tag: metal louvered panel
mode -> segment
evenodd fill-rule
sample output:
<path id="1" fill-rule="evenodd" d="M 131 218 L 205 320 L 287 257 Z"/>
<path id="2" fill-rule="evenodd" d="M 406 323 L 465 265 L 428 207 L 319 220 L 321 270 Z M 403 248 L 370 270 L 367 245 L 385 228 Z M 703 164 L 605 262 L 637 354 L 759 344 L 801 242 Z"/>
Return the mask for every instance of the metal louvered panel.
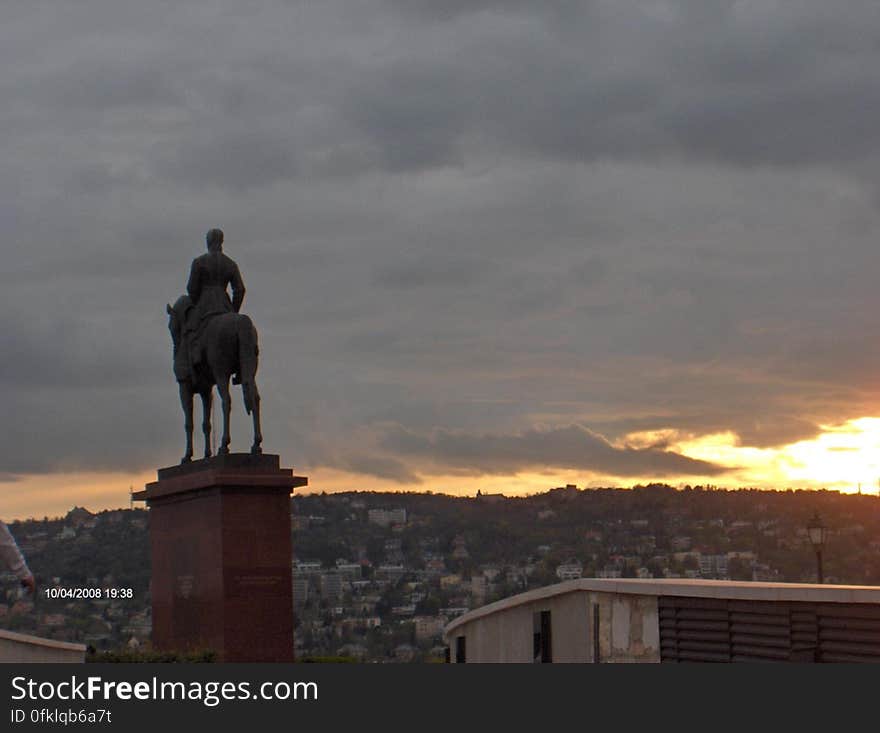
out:
<path id="1" fill-rule="evenodd" d="M 814 606 L 806 607 L 800 604 L 792 608 L 790 616 L 791 622 L 791 662 L 817 662 L 818 642 L 818 620 Z"/>
<path id="2" fill-rule="evenodd" d="M 781 636 L 770 636 L 755 634 L 732 633 L 731 638 L 736 654 L 736 648 L 740 646 L 763 647 L 773 648 L 777 647 L 786 649 L 790 648 L 791 643 L 789 635 Z"/>
<path id="3" fill-rule="evenodd" d="M 678 597 L 659 597 L 658 601 L 661 661 L 666 662 L 815 662 L 880 662 L 880 606 L 867 604 L 748 601 Z"/>
<path id="4" fill-rule="evenodd" d="M 748 659 L 751 661 L 789 661 L 790 657 L 790 647 L 778 648 L 773 648 L 761 643 L 753 645 L 739 644 L 735 645 L 734 650 L 733 657 L 737 659 Z"/>
<path id="5" fill-rule="evenodd" d="M 822 636 L 823 640 L 836 641 L 846 641 L 862 643 L 868 645 L 880 646 L 880 632 L 876 631 L 867 631 L 829 628 L 823 629 Z"/>
<path id="6" fill-rule="evenodd" d="M 868 619 L 861 619 L 849 617 L 841 617 L 832 615 L 824 614 L 821 619 L 822 627 L 829 629 L 837 628 L 855 632 L 859 631 L 870 632 L 880 629 L 880 625 L 876 620 Z"/>
<path id="7" fill-rule="evenodd" d="M 793 655 L 793 631 L 790 604 L 766 602 L 736 601 L 724 599 L 702 599 L 682 597 L 662 597 L 658 599 L 661 641 L 661 661 L 704 661 L 719 662 L 742 661 L 765 661 L 770 662 L 789 661 Z M 810 640 L 803 637 L 810 632 L 810 617 L 801 615 L 798 619 L 799 647 Z"/>
<path id="8" fill-rule="evenodd" d="M 718 662 L 722 663 L 731 661 L 727 654 L 704 652 L 700 652 L 692 650 L 681 650 L 678 654 L 677 662 Z"/>
<path id="9" fill-rule="evenodd" d="M 730 601 L 729 608 L 732 646 L 731 655 L 734 659 L 753 661 L 788 661 L 791 653 L 790 612 L 789 605 L 784 603 L 770 605 L 757 602 Z"/>
<path id="10" fill-rule="evenodd" d="M 838 653 L 850 655 L 850 656 L 857 655 L 868 658 L 874 658 L 880 660 L 880 645 L 868 645 L 855 641 L 835 641 L 823 640 L 821 647 L 823 653 Z"/>
<path id="11" fill-rule="evenodd" d="M 823 617 L 844 619 L 845 618 L 873 620 L 880 620 L 880 606 L 874 604 L 858 603 L 822 603 L 816 605 L 817 612 Z"/>
<path id="12" fill-rule="evenodd" d="M 730 662 L 730 639 L 728 613 L 725 602 L 714 599 L 686 599 L 689 603 L 680 603 L 684 599 L 669 597 L 661 597 L 657 599 L 660 621 L 661 649 L 661 661 L 672 662 Z"/>
<path id="13" fill-rule="evenodd" d="M 789 626 L 750 623 L 748 619 L 741 618 L 731 619 L 731 626 L 739 633 L 766 636 L 773 636 L 789 638 Z"/>
<path id="14" fill-rule="evenodd" d="M 821 661 L 832 662 L 880 662 L 880 607 L 864 604 L 836 604 L 826 603 L 817 605 L 819 646 Z"/>
<path id="15" fill-rule="evenodd" d="M 827 654 L 823 652 L 821 661 L 828 663 L 857 663 L 876 662 L 880 660 L 873 658 L 867 658 L 862 655 L 848 655 L 828 652 Z"/>

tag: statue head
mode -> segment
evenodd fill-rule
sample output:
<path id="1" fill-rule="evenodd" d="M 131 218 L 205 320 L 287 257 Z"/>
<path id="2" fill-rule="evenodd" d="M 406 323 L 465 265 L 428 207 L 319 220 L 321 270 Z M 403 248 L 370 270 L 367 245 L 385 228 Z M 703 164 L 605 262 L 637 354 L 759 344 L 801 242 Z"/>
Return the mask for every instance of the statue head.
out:
<path id="1" fill-rule="evenodd" d="M 224 239 L 224 235 L 222 229 L 214 228 L 207 232 L 206 237 L 207 248 L 209 252 L 217 252 L 222 251 L 222 246 Z"/>

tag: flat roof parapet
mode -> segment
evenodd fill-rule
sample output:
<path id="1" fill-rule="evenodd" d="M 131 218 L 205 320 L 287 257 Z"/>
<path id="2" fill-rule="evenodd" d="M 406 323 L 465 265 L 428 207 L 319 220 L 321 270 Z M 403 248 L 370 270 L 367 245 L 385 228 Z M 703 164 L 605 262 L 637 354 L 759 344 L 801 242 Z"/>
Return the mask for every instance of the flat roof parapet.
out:
<path id="1" fill-rule="evenodd" d="M 85 662 L 86 645 L 55 640 L 0 629 L 0 663 L 19 662 Z"/>
<path id="2" fill-rule="evenodd" d="M 460 626 L 493 613 L 555 596 L 576 592 L 596 592 L 620 594 L 656 596 L 676 596 L 725 599 L 732 600 L 880 604 L 880 586 L 827 585 L 796 583 L 735 581 L 690 579 L 624 579 L 580 578 L 536 589 L 500 600 L 473 610 L 451 621 L 444 632 L 448 633 Z"/>

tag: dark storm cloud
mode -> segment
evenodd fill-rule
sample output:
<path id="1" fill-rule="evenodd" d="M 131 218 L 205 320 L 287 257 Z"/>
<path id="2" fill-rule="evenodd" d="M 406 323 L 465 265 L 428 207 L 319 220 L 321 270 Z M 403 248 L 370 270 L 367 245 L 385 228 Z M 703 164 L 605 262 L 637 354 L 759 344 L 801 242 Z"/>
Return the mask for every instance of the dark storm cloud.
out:
<path id="1" fill-rule="evenodd" d="M 509 474 L 525 470 L 561 467 L 617 476 L 678 476 L 691 475 L 712 476 L 724 473 L 730 469 L 653 447 L 643 449 L 614 447 L 601 436 L 581 426 L 574 425 L 548 430 L 532 429 L 516 435 L 494 435 L 437 431 L 430 435 L 422 435 L 401 429 L 390 429 L 382 441 L 384 447 L 400 454 L 427 458 L 448 469 L 463 469 L 486 474 Z"/>
<path id="2" fill-rule="evenodd" d="M 181 428 L 163 305 L 183 292 L 190 260 L 204 250 L 204 232 L 219 225 L 249 287 L 245 308 L 260 328 L 267 449 L 291 454 L 301 466 L 330 466 L 405 483 L 418 481 L 441 455 L 463 471 L 515 471 L 528 463 L 669 476 L 722 470 L 662 451 L 614 448 L 626 432 L 670 427 L 692 435 L 733 430 L 745 445 L 773 445 L 808 436 L 825 423 L 877 412 L 880 296 L 876 292 L 880 123 L 880 6 L 874 3 L 677 2 L 344 2 L 243 4 L 234 1 L 146 3 L 95 0 L 67 5 L 36 1 L 6 9 L 0 32 L 0 195 L 3 381 L 13 436 L 0 447 L 0 473 L 47 471 L 63 466 L 116 468 L 161 466 L 179 457 Z M 385 423 L 399 423 L 401 440 L 379 444 Z M 232 440 L 245 444 L 246 429 L 238 412 Z"/>
<path id="3" fill-rule="evenodd" d="M 0 315 L 0 353 L 4 354 L 0 366 L 0 381 L 6 390 L 14 391 L 44 387 L 61 386 L 66 389 L 143 385 L 160 361 L 134 347 L 127 352 L 119 348 L 121 341 L 126 340 L 124 334 L 116 336 L 109 327 L 103 331 L 98 320 L 75 319 L 66 313 L 59 313 L 54 319 L 36 318 L 21 311 Z"/>
<path id="4" fill-rule="evenodd" d="M 234 195 L 245 189 L 256 186 L 267 186 L 295 175 L 296 163 L 291 143 L 281 136 L 254 129 L 244 129 L 204 139 L 200 136 L 185 140 L 170 150 L 157 150 L 154 174 L 159 178 L 173 180 L 194 188 L 218 188 L 228 190 Z"/>
<path id="5" fill-rule="evenodd" d="M 407 468 L 405 463 L 397 460 L 375 456 L 360 456 L 356 455 L 341 462 L 337 467 L 356 473 L 364 474 L 390 480 L 399 483 L 415 484 L 420 483 L 419 476 Z"/>
<path id="6" fill-rule="evenodd" d="M 428 0 L 384 0 L 386 4 L 398 12 L 412 15 L 416 17 L 441 20 L 449 20 L 459 15 L 464 15 L 486 11 L 516 12 L 525 9 L 534 12 L 536 6 L 528 0 L 451 0 L 442 3 L 432 2 Z M 541 3 L 551 8 L 563 5 L 573 5 L 567 0 L 561 3 L 555 2 Z"/>
<path id="7" fill-rule="evenodd" d="M 149 66 L 145 66 L 136 59 L 114 57 L 111 63 L 107 63 L 108 59 L 97 60 L 86 57 L 83 62 L 59 68 L 51 76 L 35 76 L 34 97 L 46 104 L 65 109 L 65 116 L 80 115 L 93 115 L 97 109 L 105 113 L 113 110 L 129 108 L 146 109 L 178 106 L 184 101 L 174 83 L 173 75 Z"/>
<path id="8" fill-rule="evenodd" d="M 167 464 L 176 453 L 178 444 L 164 420 L 174 402 L 166 398 L 165 390 L 156 390 L 147 385 L 132 387 L 103 386 L 98 388 L 78 387 L 64 391 L 54 389 L 41 391 L 31 390 L 13 393 L 7 404 L 11 418 L 4 434 L 4 465 L 6 472 L 13 474 L 46 473 L 61 471 L 92 471 L 113 470 L 138 472 L 155 468 L 157 452 L 165 452 Z"/>
<path id="9" fill-rule="evenodd" d="M 455 290 L 461 288 L 476 287 L 488 274 L 491 264 L 475 257 L 463 256 L 454 260 L 444 253 L 423 255 L 418 257 L 406 257 L 400 262 L 385 266 L 375 274 L 376 285 L 394 290 L 406 290 L 433 287 Z"/>
<path id="10" fill-rule="evenodd" d="M 779 7 L 755 3 L 711 2 L 701 9 L 690 3 L 555 3 L 522 5 L 490 2 L 406 4 L 402 17 L 411 21 L 409 37 L 401 35 L 401 50 L 359 70 L 344 103 L 345 115 L 382 155 L 378 160 L 391 170 L 412 170 L 434 165 L 459 163 L 476 146 L 505 153 L 528 151 L 564 160 L 633 159 L 671 156 L 747 164 L 796 164 L 851 161 L 876 151 L 880 126 L 880 97 L 870 62 L 880 35 L 880 10 L 862 2 L 845 14 L 834 14 L 818 2 Z M 445 31 L 450 51 L 438 55 L 436 41 Z M 446 22 L 420 28 L 417 18 Z M 460 16 L 488 9 L 493 12 L 465 19 Z"/>

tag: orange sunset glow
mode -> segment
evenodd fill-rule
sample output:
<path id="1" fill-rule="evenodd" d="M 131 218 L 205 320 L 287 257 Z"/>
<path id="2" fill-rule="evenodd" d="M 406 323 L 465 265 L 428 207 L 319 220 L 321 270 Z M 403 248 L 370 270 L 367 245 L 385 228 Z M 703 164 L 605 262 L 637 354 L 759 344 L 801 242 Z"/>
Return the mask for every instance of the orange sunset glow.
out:
<path id="1" fill-rule="evenodd" d="M 865 417 L 850 420 L 840 425 L 825 425 L 818 436 L 776 448 L 760 448 L 741 446 L 735 433 L 725 432 L 690 438 L 678 438 L 675 431 L 658 431 L 630 434 L 626 439 L 630 444 L 666 438 L 670 449 L 692 458 L 709 461 L 733 468 L 728 477 L 710 483 L 734 487 L 832 489 L 848 492 L 857 491 L 860 485 L 863 491 L 876 489 L 880 473 L 878 458 L 880 454 L 880 418 Z"/>
<path id="2" fill-rule="evenodd" d="M 353 491 L 430 491 L 452 495 L 471 496 L 478 490 L 521 496 L 543 492 L 560 485 L 575 484 L 582 488 L 621 487 L 658 482 L 674 485 L 709 484 L 723 488 L 798 489 L 826 489 L 844 492 L 876 493 L 880 476 L 880 417 L 861 417 L 836 425 L 825 425 L 816 437 L 775 448 L 741 446 L 735 432 L 721 432 L 694 437 L 683 435 L 673 429 L 635 432 L 614 443 L 616 447 L 646 447 L 663 441 L 669 451 L 730 468 L 729 472 L 720 476 L 624 477 L 549 467 L 507 475 L 466 475 L 421 473 L 421 483 L 390 483 L 384 479 L 318 466 L 304 470 L 310 477 L 310 486 L 297 493 Z M 26 476 L 4 483 L 9 519 L 62 515 L 75 505 L 84 506 L 92 511 L 129 506 L 129 486 L 138 491 L 155 478 L 154 471 L 126 473 L 77 472 Z"/>

